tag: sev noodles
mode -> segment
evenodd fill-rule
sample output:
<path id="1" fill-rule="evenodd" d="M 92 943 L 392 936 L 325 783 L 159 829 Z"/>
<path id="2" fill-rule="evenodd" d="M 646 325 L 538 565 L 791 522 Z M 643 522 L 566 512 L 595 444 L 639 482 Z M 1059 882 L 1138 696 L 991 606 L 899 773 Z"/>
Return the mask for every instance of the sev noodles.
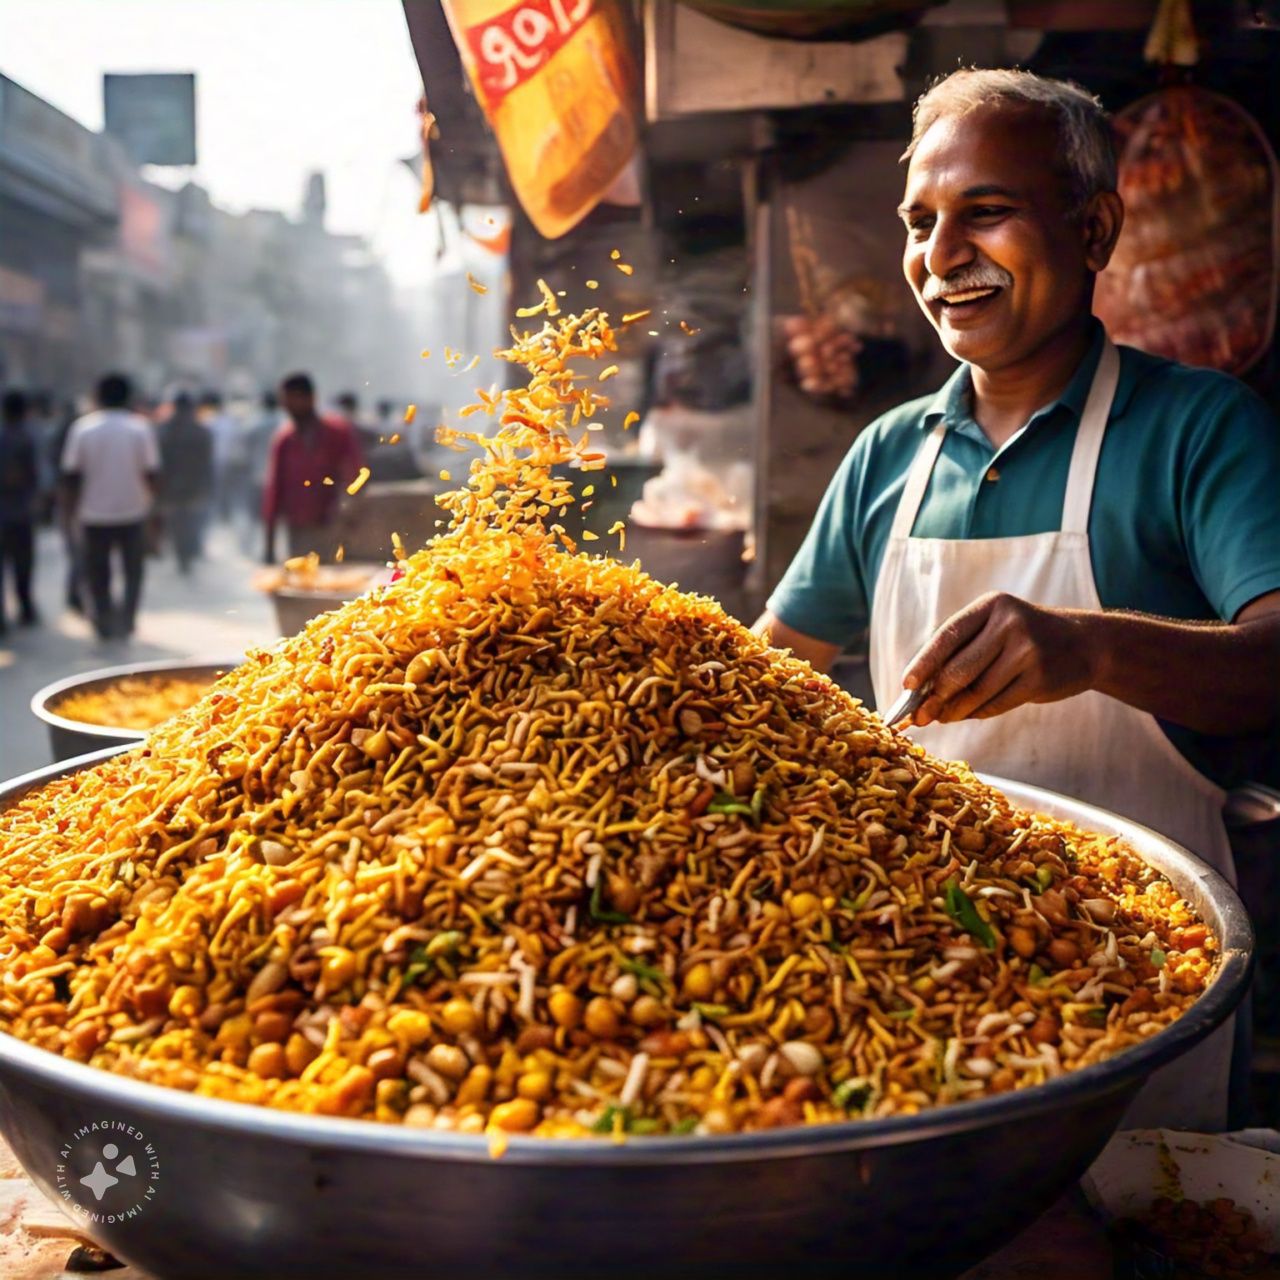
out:
<path id="1" fill-rule="evenodd" d="M 598 469 L 589 426 L 603 400 L 571 364 L 617 349 L 603 313 L 564 318 L 544 285 L 541 330 L 517 335 L 506 357 L 529 370 L 529 386 L 480 396 L 495 433 L 450 433 L 448 442 L 482 447 L 467 484 L 443 499 L 452 527 L 399 565 L 402 575 L 249 660 L 137 750 L 50 784 L 0 815 L 0 1026 L 27 1041 L 135 1079 L 277 1107 L 495 1134 L 708 1133 L 896 1114 L 1028 1086 L 1123 1050 L 1173 1021 L 1206 985 L 1217 944 L 1170 885 L 1122 845 L 1020 812 L 963 767 L 931 759 L 806 664 L 769 647 L 709 600 L 684 594 L 611 559 L 581 555 L 556 520 L 572 500 L 572 485 L 550 469 L 567 461 Z"/>

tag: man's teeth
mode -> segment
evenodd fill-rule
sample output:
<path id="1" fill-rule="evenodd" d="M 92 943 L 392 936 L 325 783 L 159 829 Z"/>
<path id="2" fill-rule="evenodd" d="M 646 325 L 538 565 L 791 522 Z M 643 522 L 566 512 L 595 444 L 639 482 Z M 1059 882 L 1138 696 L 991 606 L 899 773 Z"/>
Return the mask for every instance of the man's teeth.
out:
<path id="1" fill-rule="evenodd" d="M 948 293 L 941 295 L 943 301 L 949 305 L 961 304 L 992 295 L 999 291 L 995 288 L 980 288 L 952 293 Z"/>

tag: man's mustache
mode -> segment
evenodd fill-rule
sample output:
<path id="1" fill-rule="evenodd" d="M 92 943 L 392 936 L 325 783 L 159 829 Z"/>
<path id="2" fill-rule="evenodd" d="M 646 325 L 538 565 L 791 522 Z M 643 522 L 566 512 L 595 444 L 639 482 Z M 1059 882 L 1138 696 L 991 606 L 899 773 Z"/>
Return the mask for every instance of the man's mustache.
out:
<path id="1" fill-rule="evenodd" d="M 932 275 L 926 280 L 921 292 L 925 302 L 935 302 L 945 295 L 979 289 L 1011 287 L 1014 277 L 1006 270 L 993 263 L 978 263 L 940 278 Z"/>

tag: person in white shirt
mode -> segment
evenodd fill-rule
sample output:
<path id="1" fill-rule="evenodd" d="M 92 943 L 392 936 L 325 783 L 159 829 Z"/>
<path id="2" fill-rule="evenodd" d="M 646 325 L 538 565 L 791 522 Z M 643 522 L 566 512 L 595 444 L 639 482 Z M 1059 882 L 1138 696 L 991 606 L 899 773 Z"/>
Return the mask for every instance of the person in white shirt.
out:
<path id="1" fill-rule="evenodd" d="M 128 409 L 132 391 L 129 381 L 121 374 L 109 374 L 99 381 L 96 398 L 100 408 L 80 418 L 70 430 L 61 460 L 62 479 L 83 532 L 86 577 L 90 592 L 95 629 L 101 638 L 126 637 L 133 632 L 142 589 L 147 521 L 154 504 L 160 463 L 159 450 L 149 421 Z M 118 605 L 112 592 L 112 554 L 117 551 L 123 564 L 124 594 Z"/>

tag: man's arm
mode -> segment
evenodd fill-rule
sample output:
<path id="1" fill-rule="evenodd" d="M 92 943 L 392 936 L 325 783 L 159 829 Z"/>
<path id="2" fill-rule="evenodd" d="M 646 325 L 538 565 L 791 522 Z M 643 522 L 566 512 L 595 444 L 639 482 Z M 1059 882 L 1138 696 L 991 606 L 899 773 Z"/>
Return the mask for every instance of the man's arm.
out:
<path id="1" fill-rule="evenodd" d="M 767 640 L 773 647 L 791 650 L 795 656 L 810 663 L 816 670 L 826 673 L 841 650 L 840 646 L 828 643 L 802 633 L 784 623 L 767 609 L 752 627 L 753 632 Z"/>
<path id="2" fill-rule="evenodd" d="M 951 617 L 915 656 L 904 674 L 904 688 L 917 688 L 932 680 L 933 690 L 914 716 L 915 725 L 997 716 L 1024 704 L 1052 702 L 1089 690 L 1099 691 L 1162 719 L 1205 734 L 1256 734 L 1280 724 L 1280 590 L 1263 594 L 1239 611 L 1232 623 L 1195 623 L 1131 613 L 1042 608 L 1004 593 L 988 594 Z"/>

